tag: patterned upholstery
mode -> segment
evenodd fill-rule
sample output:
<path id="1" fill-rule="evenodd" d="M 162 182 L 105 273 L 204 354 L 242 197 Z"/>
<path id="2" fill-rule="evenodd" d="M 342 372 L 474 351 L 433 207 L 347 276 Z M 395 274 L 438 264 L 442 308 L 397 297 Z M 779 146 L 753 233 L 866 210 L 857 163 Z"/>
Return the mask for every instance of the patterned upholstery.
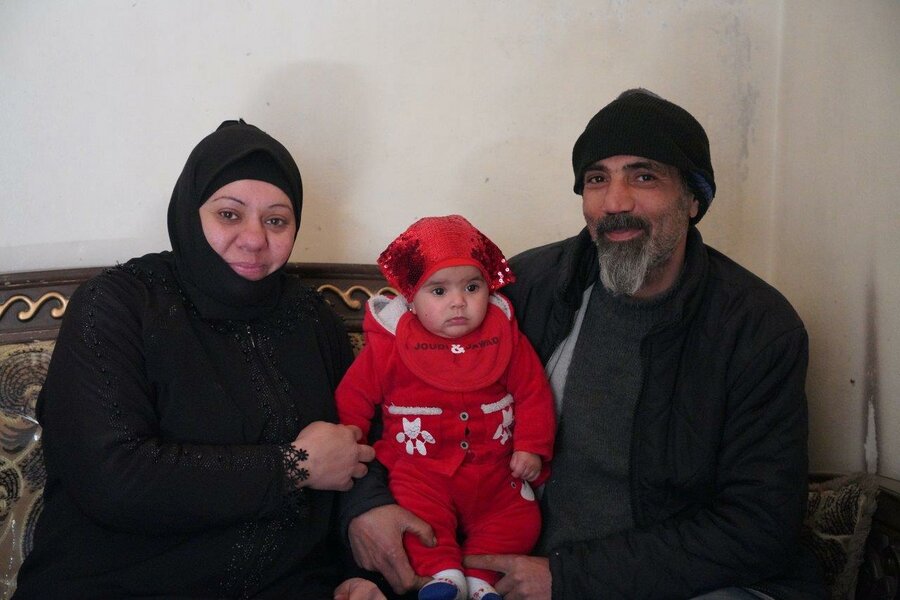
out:
<path id="1" fill-rule="evenodd" d="M 362 349 L 364 344 L 364 334 L 357 332 L 349 332 L 348 335 L 351 344 L 353 348 L 354 356 L 357 356 Z"/>
<path id="2" fill-rule="evenodd" d="M 862 473 L 836 477 L 825 481 L 811 483 L 802 541 L 812 549 L 822 567 L 824 578 L 833 600 L 853 598 L 857 585 L 857 577 L 864 558 L 865 546 L 870 530 L 879 488 L 875 477 Z"/>
<path id="3" fill-rule="evenodd" d="M 0 556 L 6 557 L 0 565 L 0 597 L 7 598 L 14 592 L 17 572 L 32 543 L 34 525 L 42 507 L 42 492 L 46 479 L 43 464 L 40 440 L 41 430 L 34 416 L 35 401 L 45 378 L 54 341 L 0 345 Z"/>

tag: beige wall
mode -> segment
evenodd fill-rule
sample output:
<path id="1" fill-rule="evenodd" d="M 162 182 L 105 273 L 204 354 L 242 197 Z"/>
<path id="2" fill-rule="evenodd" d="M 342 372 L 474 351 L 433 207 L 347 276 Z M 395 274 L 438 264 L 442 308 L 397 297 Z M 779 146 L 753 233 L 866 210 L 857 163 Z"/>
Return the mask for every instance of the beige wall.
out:
<path id="1" fill-rule="evenodd" d="M 768 275 L 797 306 L 811 334 L 811 355 L 808 391 L 811 413 L 811 459 L 815 467 L 842 469 L 873 468 L 900 480 L 900 238 L 900 34 L 900 2 L 850 2 L 786 1 L 785 28 L 780 89 L 775 188 L 777 198 L 772 220 L 772 267 Z"/>
<path id="2" fill-rule="evenodd" d="M 900 4 L 892 0 L 847 3 L 836 0 L 642 0 L 362 2 L 195 0 L 40 2 L 0 2 L 0 203 L 0 272 L 107 264 L 168 247 L 164 213 L 172 185 L 192 145 L 224 119 L 242 116 L 283 140 L 300 163 L 306 190 L 304 221 L 292 259 L 302 261 L 371 262 L 396 234 L 418 216 L 459 212 L 469 217 L 510 254 L 572 234 L 581 227 L 579 199 L 571 193 L 570 147 L 591 115 L 624 88 L 643 85 L 683 105 L 703 122 L 711 138 L 719 195 L 701 228 L 706 239 L 785 291 L 809 326 L 813 351 L 810 380 L 813 469 L 863 469 L 868 398 L 873 398 L 881 471 L 900 480 L 898 424 L 900 417 L 898 271 L 898 107 Z"/>

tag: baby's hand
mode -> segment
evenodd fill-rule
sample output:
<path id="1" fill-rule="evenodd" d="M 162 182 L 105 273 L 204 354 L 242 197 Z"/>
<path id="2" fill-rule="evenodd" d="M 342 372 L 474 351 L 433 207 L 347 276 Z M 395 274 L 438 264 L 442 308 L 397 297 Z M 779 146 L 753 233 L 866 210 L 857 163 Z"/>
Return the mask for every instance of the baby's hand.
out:
<path id="1" fill-rule="evenodd" d="M 520 478 L 530 482 L 535 480 L 541 472 L 542 461 L 539 455 L 523 451 L 514 451 L 510 463 L 513 478 Z"/>

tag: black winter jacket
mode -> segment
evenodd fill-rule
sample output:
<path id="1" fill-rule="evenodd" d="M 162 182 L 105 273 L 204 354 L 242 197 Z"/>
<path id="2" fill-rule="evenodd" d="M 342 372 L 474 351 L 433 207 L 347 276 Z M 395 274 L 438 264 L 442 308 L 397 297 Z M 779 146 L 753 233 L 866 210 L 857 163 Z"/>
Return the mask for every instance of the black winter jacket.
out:
<path id="1" fill-rule="evenodd" d="M 807 412 L 804 388 L 809 344 L 803 323 L 785 298 L 769 285 L 717 251 L 704 245 L 698 230 L 690 228 L 680 316 L 655 328 L 642 343 L 643 383 L 635 414 L 631 453 L 632 510 L 637 527 L 610 537 L 553 548 L 550 554 L 554 600 L 594 598 L 689 598 L 703 592 L 730 586 L 752 587 L 777 598 L 825 598 L 816 559 L 797 543 L 807 497 Z M 586 229 L 578 236 L 522 253 L 510 261 L 518 282 L 504 289 L 515 307 L 519 324 L 545 362 L 570 331 L 585 288 L 597 279 L 597 256 Z"/>

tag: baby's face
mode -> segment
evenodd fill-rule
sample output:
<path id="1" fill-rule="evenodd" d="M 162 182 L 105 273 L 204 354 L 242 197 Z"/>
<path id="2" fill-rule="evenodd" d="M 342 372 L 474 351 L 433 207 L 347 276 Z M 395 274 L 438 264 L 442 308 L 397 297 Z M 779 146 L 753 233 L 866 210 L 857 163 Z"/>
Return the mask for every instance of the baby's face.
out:
<path id="1" fill-rule="evenodd" d="M 437 271 L 421 286 L 412 299 L 412 311 L 427 330 L 436 335 L 446 338 L 456 338 L 466 335 L 480 326 L 485 316 L 488 306 L 490 291 L 480 270 L 472 265 L 464 265 L 443 268 Z"/>

